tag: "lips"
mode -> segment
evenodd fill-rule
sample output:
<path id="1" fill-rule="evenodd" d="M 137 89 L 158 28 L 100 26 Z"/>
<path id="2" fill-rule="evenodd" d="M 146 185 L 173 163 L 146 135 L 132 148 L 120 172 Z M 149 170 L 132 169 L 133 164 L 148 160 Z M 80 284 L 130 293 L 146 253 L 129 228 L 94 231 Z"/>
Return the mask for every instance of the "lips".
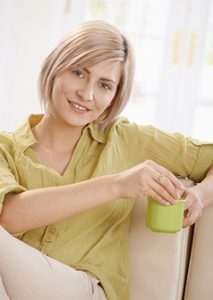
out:
<path id="1" fill-rule="evenodd" d="M 67 100 L 68 102 L 71 107 L 74 111 L 83 112 L 81 113 L 86 112 L 91 110 L 86 107 L 81 105 L 80 105 L 77 103 L 73 102 L 68 99 Z"/>

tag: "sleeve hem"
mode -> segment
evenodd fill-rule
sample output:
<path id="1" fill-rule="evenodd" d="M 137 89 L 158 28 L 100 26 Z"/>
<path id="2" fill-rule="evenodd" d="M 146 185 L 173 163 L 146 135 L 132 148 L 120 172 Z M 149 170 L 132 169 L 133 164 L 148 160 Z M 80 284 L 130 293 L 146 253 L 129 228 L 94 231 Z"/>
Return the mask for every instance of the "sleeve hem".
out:
<path id="1" fill-rule="evenodd" d="M 6 194 L 11 193 L 20 193 L 26 191 L 26 189 L 24 187 L 20 186 L 12 185 L 14 186 L 10 185 L 12 186 L 9 186 L 3 189 L 2 190 L 0 194 L 0 214 L 1 214 L 3 207 L 4 199 Z"/>
<path id="2" fill-rule="evenodd" d="M 192 179 L 197 182 L 200 182 L 205 177 L 206 173 L 208 170 L 213 164 L 213 158 L 212 145 L 210 145 L 204 144 L 203 146 L 202 144 L 198 154 L 197 161 L 193 170 L 190 176 L 190 179 Z"/>

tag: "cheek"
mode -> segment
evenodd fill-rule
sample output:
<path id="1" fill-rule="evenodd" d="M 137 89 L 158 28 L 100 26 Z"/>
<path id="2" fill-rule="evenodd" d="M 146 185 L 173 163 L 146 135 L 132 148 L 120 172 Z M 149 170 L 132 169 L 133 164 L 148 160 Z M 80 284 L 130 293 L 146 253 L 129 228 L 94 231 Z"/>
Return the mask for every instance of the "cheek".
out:
<path id="1" fill-rule="evenodd" d="M 107 102 L 106 108 L 112 105 L 116 100 L 115 97 L 116 99 L 116 91 L 114 92 L 109 96 L 111 97 L 108 97 Z"/>
<path id="2" fill-rule="evenodd" d="M 58 80 L 59 81 L 56 77 L 56 79 L 54 81 L 52 92 L 52 96 L 54 99 L 55 95 L 57 95 L 58 94 L 59 84 Z"/>
<path id="3" fill-rule="evenodd" d="M 112 98 L 107 98 L 103 99 L 103 98 L 98 102 L 97 107 L 97 108 L 103 111 L 109 107 L 113 100 Z"/>
<path id="4" fill-rule="evenodd" d="M 116 93 L 112 92 L 114 93 L 105 93 L 99 96 L 98 106 L 101 108 L 105 109 L 110 106 L 113 101 L 114 98 Z"/>
<path id="5" fill-rule="evenodd" d="M 64 90 L 65 88 L 63 82 L 58 78 L 56 79 L 55 79 L 52 92 L 52 98 L 53 102 L 57 102 L 57 101 L 61 96 L 63 92 L 64 94 Z"/>

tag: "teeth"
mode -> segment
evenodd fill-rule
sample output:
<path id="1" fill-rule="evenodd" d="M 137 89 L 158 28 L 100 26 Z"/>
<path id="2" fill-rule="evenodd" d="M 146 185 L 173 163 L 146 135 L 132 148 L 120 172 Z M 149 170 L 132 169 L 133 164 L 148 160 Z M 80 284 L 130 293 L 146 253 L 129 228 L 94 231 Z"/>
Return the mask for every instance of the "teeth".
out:
<path id="1" fill-rule="evenodd" d="M 86 108 L 74 103 L 71 104 L 78 109 L 83 111 L 88 110 Z"/>
<path id="2" fill-rule="evenodd" d="M 82 111 L 86 111 L 88 109 L 86 108 L 81 106 L 68 100 L 68 102 L 74 106 L 76 108 Z"/>

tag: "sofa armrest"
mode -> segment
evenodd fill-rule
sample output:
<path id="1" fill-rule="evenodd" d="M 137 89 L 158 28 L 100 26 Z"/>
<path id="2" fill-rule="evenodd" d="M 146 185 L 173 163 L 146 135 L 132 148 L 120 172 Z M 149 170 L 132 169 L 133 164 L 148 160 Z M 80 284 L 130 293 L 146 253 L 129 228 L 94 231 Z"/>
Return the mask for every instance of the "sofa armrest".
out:
<path id="1" fill-rule="evenodd" d="M 213 299 L 213 231 L 213 204 L 211 206 L 205 209 L 203 215 L 196 224 L 195 227 L 192 246 L 190 261 L 189 269 L 187 279 L 186 287 L 185 296 L 184 300 L 208 300 Z"/>
<path id="2" fill-rule="evenodd" d="M 146 199 L 138 199 L 133 210 L 132 219 L 130 226 L 129 239 L 130 272 L 130 300 L 182 300 L 184 291 L 186 272 L 188 268 L 188 248 L 191 244 L 191 228 L 184 229 L 177 233 L 173 234 L 156 233 L 147 228 L 145 224 L 146 207 L 147 203 Z M 182 180 L 185 185 L 189 186 L 193 185 L 192 180 Z"/>

